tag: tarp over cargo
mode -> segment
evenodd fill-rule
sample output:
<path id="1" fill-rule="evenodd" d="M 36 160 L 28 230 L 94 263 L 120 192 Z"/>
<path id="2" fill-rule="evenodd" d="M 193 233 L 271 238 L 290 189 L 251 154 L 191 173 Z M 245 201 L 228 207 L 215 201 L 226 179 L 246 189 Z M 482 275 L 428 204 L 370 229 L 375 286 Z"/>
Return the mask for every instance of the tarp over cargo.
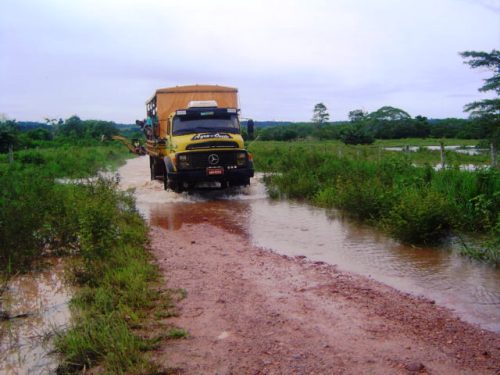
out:
<path id="1" fill-rule="evenodd" d="M 190 101 L 215 100 L 220 108 L 239 108 L 238 103 L 237 90 L 236 88 L 214 85 L 190 85 L 188 86 L 180 86 L 169 88 L 158 89 L 155 94 L 156 100 L 156 109 L 160 124 L 160 137 L 164 137 L 166 134 L 167 121 L 170 114 L 178 109 L 186 109 Z"/>

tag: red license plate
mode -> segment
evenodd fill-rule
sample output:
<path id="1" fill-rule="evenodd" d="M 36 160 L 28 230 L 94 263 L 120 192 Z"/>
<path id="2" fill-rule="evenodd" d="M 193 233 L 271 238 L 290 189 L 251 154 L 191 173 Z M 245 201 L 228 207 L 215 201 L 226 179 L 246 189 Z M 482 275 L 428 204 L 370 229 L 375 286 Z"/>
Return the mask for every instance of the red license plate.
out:
<path id="1" fill-rule="evenodd" d="M 224 173 L 224 169 L 222 168 L 207 168 L 207 175 L 223 175 Z"/>

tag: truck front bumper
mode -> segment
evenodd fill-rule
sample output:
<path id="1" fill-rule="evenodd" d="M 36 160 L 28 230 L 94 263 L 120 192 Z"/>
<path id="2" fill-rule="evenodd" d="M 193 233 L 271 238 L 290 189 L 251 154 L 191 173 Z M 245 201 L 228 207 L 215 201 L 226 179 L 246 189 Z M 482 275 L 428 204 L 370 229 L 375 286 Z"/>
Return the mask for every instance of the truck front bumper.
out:
<path id="1" fill-rule="evenodd" d="M 253 168 L 249 167 L 245 168 L 230 169 L 224 168 L 224 173 L 220 175 L 208 175 L 207 170 L 203 169 L 191 170 L 179 170 L 175 172 L 167 172 L 167 179 L 173 182 L 188 183 L 206 182 L 213 181 L 236 183 L 243 182 L 254 176 L 254 172 Z"/>

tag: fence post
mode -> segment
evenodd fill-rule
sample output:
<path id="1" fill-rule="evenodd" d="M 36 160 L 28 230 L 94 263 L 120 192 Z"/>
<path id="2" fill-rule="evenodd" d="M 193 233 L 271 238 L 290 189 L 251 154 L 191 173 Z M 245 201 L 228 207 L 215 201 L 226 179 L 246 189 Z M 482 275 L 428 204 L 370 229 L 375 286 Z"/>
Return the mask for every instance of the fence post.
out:
<path id="1" fill-rule="evenodd" d="M 446 164 L 445 149 L 444 144 L 441 140 L 440 145 L 440 149 L 441 165 L 441 169 L 444 169 Z"/>
<path id="2" fill-rule="evenodd" d="M 497 167 L 497 153 L 496 146 L 494 142 L 492 142 L 490 143 L 491 159 L 491 168 L 494 169 Z"/>
<path id="3" fill-rule="evenodd" d="M 9 151 L 8 153 L 9 157 L 8 155 L 9 164 L 12 164 L 14 159 L 13 154 L 13 145 L 11 144 L 9 144 Z"/>

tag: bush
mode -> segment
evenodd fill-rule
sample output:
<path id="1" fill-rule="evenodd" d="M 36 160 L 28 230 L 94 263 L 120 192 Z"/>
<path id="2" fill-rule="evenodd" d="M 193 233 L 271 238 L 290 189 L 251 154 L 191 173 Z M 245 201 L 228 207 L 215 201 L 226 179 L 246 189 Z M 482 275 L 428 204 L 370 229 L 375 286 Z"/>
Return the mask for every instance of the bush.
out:
<path id="1" fill-rule="evenodd" d="M 430 191 L 418 191 L 410 188 L 402 193 L 399 201 L 388 214 L 385 224 L 393 235 L 404 242 L 428 244 L 437 242 L 447 234 L 452 226 L 452 222 L 453 212 L 450 207 L 446 198 L 438 193 Z"/>

